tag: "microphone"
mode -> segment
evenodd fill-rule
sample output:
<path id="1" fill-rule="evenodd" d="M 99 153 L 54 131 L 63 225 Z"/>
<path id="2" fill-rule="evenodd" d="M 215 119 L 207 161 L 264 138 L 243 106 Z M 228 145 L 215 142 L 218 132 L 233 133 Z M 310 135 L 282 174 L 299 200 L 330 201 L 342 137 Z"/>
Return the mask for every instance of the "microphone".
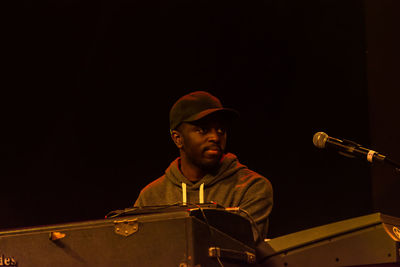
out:
<path id="1" fill-rule="evenodd" d="M 315 133 L 313 138 L 313 142 L 315 146 L 322 149 L 324 148 L 336 150 L 341 154 L 348 157 L 365 159 L 371 163 L 375 161 L 379 162 L 383 162 L 388 159 L 383 155 L 373 150 L 367 149 L 356 143 L 352 141 L 346 140 L 342 140 L 331 137 L 329 137 L 326 133 L 322 132 Z"/>

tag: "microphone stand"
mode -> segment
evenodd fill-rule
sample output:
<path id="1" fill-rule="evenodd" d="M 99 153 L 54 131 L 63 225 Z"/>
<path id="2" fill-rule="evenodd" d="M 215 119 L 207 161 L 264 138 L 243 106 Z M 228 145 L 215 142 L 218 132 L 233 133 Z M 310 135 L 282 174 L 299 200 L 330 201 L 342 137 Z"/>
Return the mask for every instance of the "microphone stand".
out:
<path id="1" fill-rule="evenodd" d="M 400 174 L 400 165 L 398 162 L 394 161 L 386 156 L 381 155 L 381 156 L 374 159 L 377 161 L 387 163 L 393 166 L 397 174 Z M 361 153 L 363 153 L 365 152 L 361 145 L 353 141 L 349 140 L 343 139 L 343 143 L 347 145 L 352 145 L 355 151 L 359 152 L 358 149 L 361 149 Z M 349 157 L 353 157 L 355 156 L 345 153 L 347 152 L 340 151 L 339 153 L 345 156 Z"/>
<path id="2" fill-rule="evenodd" d="M 388 158 L 388 157 L 377 152 L 363 147 L 359 144 L 353 141 L 345 139 L 341 140 L 334 138 L 330 138 L 326 133 L 322 132 L 317 132 L 319 133 L 314 134 L 313 141 L 314 145 L 319 148 L 324 148 L 332 146 L 336 149 L 338 153 L 346 157 L 353 158 L 366 158 L 368 162 L 372 163 L 376 161 L 384 163 L 385 162 L 391 165 L 395 168 L 395 172 L 400 175 L 400 165 L 399 163 Z"/>
<path id="3" fill-rule="evenodd" d="M 400 164 L 386 157 L 385 156 L 384 162 L 385 162 L 393 166 L 394 166 L 395 170 L 397 174 L 400 174 Z"/>
<path id="4" fill-rule="evenodd" d="M 374 159 L 381 162 L 383 162 L 387 163 L 393 166 L 397 174 L 400 174 L 400 164 L 397 162 L 385 156 L 376 158 Z M 355 149 L 362 149 L 361 145 L 349 140 L 343 139 L 343 143 L 354 146 Z M 343 152 L 344 156 L 350 156 L 352 155 L 348 155 L 344 153 Z"/>

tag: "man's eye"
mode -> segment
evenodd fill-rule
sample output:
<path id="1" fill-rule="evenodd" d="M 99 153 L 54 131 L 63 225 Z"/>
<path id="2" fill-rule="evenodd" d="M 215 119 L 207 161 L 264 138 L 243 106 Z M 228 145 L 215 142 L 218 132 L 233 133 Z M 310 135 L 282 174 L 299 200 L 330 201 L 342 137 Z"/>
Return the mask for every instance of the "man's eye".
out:
<path id="1" fill-rule="evenodd" d="M 202 128 L 200 128 L 200 127 L 196 129 L 197 132 L 201 134 L 202 134 L 206 133 L 206 129 Z"/>
<path id="2" fill-rule="evenodd" d="M 225 134 L 226 130 L 225 128 L 220 128 L 216 131 L 220 134 Z"/>

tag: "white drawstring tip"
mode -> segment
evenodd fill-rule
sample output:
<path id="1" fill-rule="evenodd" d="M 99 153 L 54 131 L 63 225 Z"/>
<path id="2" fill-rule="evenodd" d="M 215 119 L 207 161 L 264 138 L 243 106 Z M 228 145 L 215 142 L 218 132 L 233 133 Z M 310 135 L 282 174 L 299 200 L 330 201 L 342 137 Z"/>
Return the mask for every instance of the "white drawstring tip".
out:
<path id="1" fill-rule="evenodd" d="M 182 182 L 182 201 L 185 206 L 187 202 L 187 195 L 186 184 Z"/>
<path id="2" fill-rule="evenodd" d="M 199 203 L 202 204 L 204 203 L 204 184 L 203 182 L 200 186 L 199 193 Z"/>

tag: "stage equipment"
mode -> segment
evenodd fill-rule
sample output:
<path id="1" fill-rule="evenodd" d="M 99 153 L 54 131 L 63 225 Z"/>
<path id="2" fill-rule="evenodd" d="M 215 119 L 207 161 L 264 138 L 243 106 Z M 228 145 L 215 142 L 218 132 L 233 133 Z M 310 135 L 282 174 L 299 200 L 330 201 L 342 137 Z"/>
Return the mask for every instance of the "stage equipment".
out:
<path id="1" fill-rule="evenodd" d="M 322 149 L 326 148 L 335 150 L 342 155 L 352 158 L 359 158 L 364 159 L 371 163 L 378 162 L 387 163 L 395 167 L 399 172 L 400 164 L 394 161 L 386 156 L 379 153 L 373 150 L 368 149 L 363 147 L 355 142 L 348 140 L 344 140 L 346 139 L 341 140 L 336 138 L 330 137 L 324 132 L 316 132 L 313 137 L 313 144 L 317 147 Z"/>
<path id="2" fill-rule="evenodd" d="M 293 266 L 300 267 L 314 267 L 347 266 L 384 267 L 400 266 L 399 244 L 400 238 L 400 219 L 378 213 L 368 215 L 321 226 L 294 233 L 273 239 L 265 243 L 270 249 L 270 254 L 261 261 L 268 267 L 278 267 L 276 266 L 289 267 Z"/>
<path id="3" fill-rule="evenodd" d="M 99 267 L 132 266 L 172 266 L 181 267 L 194 266 L 198 267 L 203 266 L 252 266 L 256 261 L 252 230 L 249 221 L 238 215 L 221 209 L 180 207 L 174 210 L 167 209 L 148 212 L 138 212 L 134 215 L 122 216 L 107 219 L 4 231 L 0 233 L 0 266 L 36 267 L 93 266 Z"/>

